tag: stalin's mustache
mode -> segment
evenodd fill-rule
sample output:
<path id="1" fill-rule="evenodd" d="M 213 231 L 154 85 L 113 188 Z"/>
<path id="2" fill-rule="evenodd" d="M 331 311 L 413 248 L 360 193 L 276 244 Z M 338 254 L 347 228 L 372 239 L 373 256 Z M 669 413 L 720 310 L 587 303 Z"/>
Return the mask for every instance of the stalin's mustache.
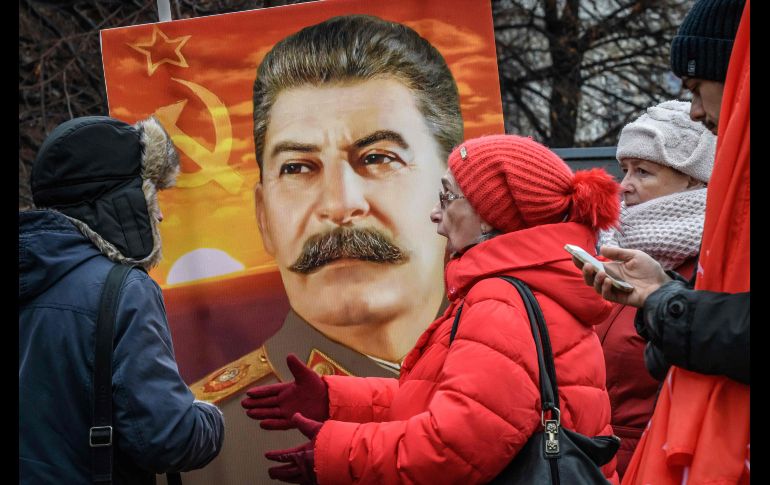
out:
<path id="1" fill-rule="evenodd" d="M 299 273 L 308 274 L 328 263 L 345 258 L 382 263 L 400 264 L 408 261 L 408 255 L 401 249 L 386 235 L 376 229 L 370 228 L 338 227 L 328 232 L 312 236 L 305 242 L 302 252 L 294 264 L 289 267 L 290 270 Z"/>

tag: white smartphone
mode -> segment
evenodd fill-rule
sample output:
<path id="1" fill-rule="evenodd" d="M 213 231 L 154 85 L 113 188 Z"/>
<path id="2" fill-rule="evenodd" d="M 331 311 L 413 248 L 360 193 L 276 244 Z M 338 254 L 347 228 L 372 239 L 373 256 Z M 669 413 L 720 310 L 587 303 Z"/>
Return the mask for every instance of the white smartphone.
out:
<path id="1" fill-rule="evenodd" d="M 579 260 L 584 263 L 590 264 L 595 267 L 598 271 L 602 271 L 606 273 L 613 286 L 618 289 L 625 292 L 630 292 L 634 290 L 633 286 L 616 275 L 609 272 L 602 263 L 582 248 L 578 246 L 570 244 L 566 244 L 564 247 L 566 251 Z"/>

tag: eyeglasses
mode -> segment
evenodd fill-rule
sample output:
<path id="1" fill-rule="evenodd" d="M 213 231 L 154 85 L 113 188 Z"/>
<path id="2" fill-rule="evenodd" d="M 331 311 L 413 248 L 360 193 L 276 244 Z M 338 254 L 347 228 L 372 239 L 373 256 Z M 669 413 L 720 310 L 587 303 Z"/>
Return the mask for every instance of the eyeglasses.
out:
<path id="1" fill-rule="evenodd" d="M 452 193 L 453 192 L 447 192 L 439 191 L 439 198 L 441 209 L 446 209 L 448 202 L 456 200 L 465 198 L 464 196 Z"/>

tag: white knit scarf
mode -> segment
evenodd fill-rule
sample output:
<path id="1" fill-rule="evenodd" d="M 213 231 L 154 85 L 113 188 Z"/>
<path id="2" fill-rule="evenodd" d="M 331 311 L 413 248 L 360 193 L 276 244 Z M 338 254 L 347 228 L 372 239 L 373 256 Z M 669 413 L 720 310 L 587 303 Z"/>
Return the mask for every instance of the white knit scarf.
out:
<path id="1" fill-rule="evenodd" d="M 706 188 L 699 188 L 656 198 L 643 203 L 628 207 L 621 203 L 620 227 L 599 233 L 599 244 L 644 251 L 655 259 L 667 270 L 676 268 L 688 259 L 693 257 L 698 253 L 704 225 L 706 197 Z"/>

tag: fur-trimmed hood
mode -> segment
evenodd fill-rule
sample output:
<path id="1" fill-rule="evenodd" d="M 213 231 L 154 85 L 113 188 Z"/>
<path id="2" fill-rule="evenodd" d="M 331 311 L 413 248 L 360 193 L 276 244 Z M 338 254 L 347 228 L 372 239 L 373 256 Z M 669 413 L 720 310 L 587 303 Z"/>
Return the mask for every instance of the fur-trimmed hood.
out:
<path id="1" fill-rule="evenodd" d="M 159 209 L 157 191 L 173 186 L 179 169 L 178 155 L 170 138 L 156 118 L 152 117 L 138 122 L 132 126 L 110 117 L 83 117 L 68 121 L 55 128 L 43 144 L 34 163 L 31 177 L 33 197 L 36 207 L 56 210 L 69 218 L 97 247 L 102 253 L 115 262 L 149 268 L 157 264 L 161 257 L 161 241 L 158 226 Z"/>

